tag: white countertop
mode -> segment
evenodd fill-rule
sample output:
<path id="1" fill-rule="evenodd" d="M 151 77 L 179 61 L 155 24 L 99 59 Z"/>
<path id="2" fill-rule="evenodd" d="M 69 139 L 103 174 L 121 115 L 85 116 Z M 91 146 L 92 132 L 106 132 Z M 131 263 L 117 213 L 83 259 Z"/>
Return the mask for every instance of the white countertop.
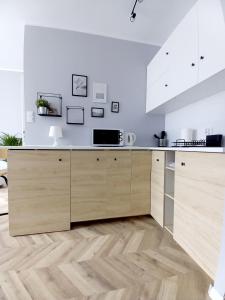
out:
<path id="1" fill-rule="evenodd" d="M 221 153 L 225 152 L 225 147 L 183 147 L 185 148 L 177 147 L 161 147 L 135 146 L 113 147 L 105 147 L 83 146 L 71 146 L 73 145 L 59 146 L 55 147 L 47 145 L 48 146 L 40 145 L 30 145 L 25 146 L 10 146 L 6 147 L 0 146 L 0 149 L 24 150 L 148 150 L 169 151 L 174 151 L 195 152 L 200 152 L 217 153 Z"/>

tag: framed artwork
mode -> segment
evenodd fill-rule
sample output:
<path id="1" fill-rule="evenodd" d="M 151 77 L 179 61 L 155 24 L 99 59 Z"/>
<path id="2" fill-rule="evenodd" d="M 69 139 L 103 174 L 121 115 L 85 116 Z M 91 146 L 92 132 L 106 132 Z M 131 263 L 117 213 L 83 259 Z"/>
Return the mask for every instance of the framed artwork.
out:
<path id="1" fill-rule="evenodd" d="M 67 124 L 84 125 L 84 107 L 78 106 L 68 106 L 66 107 L 67 111 Z"/>
<path id="2" fill-rule="evenodd" d="M 87 97 L 88 83 L 88 77 L 84 75 L 82 75 L 72 74 L 72 96 L 85 97 Z"/>
<path id="3" fill-rule="evenodd" d="M 106 103 L 107 99 L 107 84 L 103 83 L 93 83 L 93 102 Z"/>
<path id="4" fill-rule="evenodd" d="M 104 108 L 92 107 L 91 110 L 91 117 L 104 118 Z"/>
<path id="5" fill-rule="evenodd" d="M 114 102 L 114 100 L 111 104 L 111 112 L 115 113 L 119 113 L 119 102 Z"/>

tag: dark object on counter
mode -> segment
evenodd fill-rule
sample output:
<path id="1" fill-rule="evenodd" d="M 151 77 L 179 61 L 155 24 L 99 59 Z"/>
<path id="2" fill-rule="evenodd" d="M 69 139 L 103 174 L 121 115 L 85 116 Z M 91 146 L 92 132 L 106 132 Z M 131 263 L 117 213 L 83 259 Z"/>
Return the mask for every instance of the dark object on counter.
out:
<path id="1" fill-rule="evenodd" d="M 185 141 L 185 139 L 177 139 L 176 142 L 173 142 L 173 146 L 171 147 L 205 147 L 206 145 L 206 141 L 204 140 L 199 140 Z"/>
<path id="2" fill-rule="evenodd" d="M 165 131 L 162 131 L 161 134 L 161 139 L 165 139 L 167 135 Z"/>
<path id="3" fill-rule="evenodd" d="M 216 135 L 207 135 L 206 138 L 206 147 L 221 147 L 222 145 L 222 141 L 223 135 L 218 134 Z"/>
<path id="4" fill-rule="evenodd" d="M 168 141 L 166 137 L 166 132 L 164 131 L 163 130 L 160 134 L 160 138 L 158 135 L 154 134 L 154 136 L 157 140 L 158 138 L 158 147 L 167 147 L 168 143 Z"/>

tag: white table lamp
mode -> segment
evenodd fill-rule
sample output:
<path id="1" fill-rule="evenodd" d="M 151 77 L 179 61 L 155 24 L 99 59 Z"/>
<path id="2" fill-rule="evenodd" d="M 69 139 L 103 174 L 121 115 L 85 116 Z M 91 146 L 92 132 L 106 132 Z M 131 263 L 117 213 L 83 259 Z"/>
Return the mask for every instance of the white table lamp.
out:
<path id="1" fill-rule="evenodd" d="M 63 129 L 59 126 L 50 126 L 49 135 L 49 137 L 53 137 L 54 139 L 54 141 L 53 146 L 55 147 L 59 145 L 58 140 L 58 139 L 63 137 L 62 130 Z"/>

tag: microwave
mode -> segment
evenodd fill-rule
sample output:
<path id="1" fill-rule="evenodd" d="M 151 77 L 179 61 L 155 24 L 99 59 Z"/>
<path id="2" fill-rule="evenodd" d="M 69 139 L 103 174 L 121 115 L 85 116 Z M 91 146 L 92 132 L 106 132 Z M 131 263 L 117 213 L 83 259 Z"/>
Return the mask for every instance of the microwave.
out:
<path id="1" fill-rule="evenodd" d="M 92 142 L 93 146 L 99 146 L 99 147 L 103 146 L 107 147 L 108 146 L 117 146 L 119 147 L 124 146 L 125 142 L 124 141 L 124 131 L 119 129 L 93 129 L 92 136 Z"/>

